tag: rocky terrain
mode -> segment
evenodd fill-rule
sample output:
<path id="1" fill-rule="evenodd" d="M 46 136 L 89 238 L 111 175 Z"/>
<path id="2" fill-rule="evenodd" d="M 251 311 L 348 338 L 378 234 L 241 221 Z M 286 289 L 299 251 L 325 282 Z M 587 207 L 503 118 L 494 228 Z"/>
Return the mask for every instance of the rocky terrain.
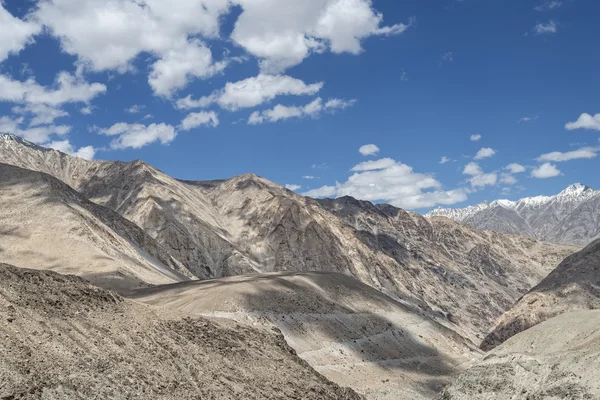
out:
<path id="1" fill-rule="evenodd" d="M 137 226 L 113 211 L 91 202 L 62 182 L 49 175 L 0 163 L 0 260 L 22 267 L 42 268 L 64 273 L 77 274 L 100 286 L 116 290 L 122 290 L 138 287 L 184 281 L 194 278 L 187 269 Z"/>
<path id="2" fill-rule="evenodd" d="M 360 399 L 357 394 L 328 381 L 297 356 L 278 331 L 266 331 L 222 320 L 181 315 L 172 309 L 167 313 L 152 307 L 125 300 L 115 293 L 94 287 L 81 278 L 48 272 L 22 269 L 0 263 L 0 398 L 5 399 L 197 399 Z"/>
<path id="3" fill-rule="evenodd" d="M 196 278 L 217 278 L 248 273 L 286 271 L 294 272 L 313 271 L 339 272 L 353 277 L 402 301 L 416 305 L 430 316 L 451 327 L 475 342 L 480 342 L 499 316 L 575 248 L 543 244 L 528 238 L 478 232 L 445 219 L 432 221 L 396 208 L 363 203 L 351 204 L 353 199 L 343 199 L 332 204 L 303 197 L 256 175 L 243 175 L 226 180 L 206 182 L 185 182 L 179 181 L 140 161 L 130 163 L 84 160 L 39 147 L 9 135 L 0 140 L 0 161 L 50 174 L 61 180 L 95 203 L 111 209 L 140 227 Z"/>
<path id="4" fill-rule="evenodd" d="M 595 239 L 600 237 L 600 191 L 580 184 L 575 184 L 568 187 L 560 193 L 554 196 L 541 196 L 521 199 L 517 201 L 498 200 L 460 209 L 451 209 L 439 208 L 427 213 L 426 217 L 445 216 L 478 229 L 490 230 L 502 233 L 511 234 L 529 235 L 543 241 L 566 244 L 585 246 Z"/>
<path id="5" fill-rule="evenodd" d="M 565 313 L 579 310 L 600 309 L 600 240 L 597 240 L 581 251 L 567 258 L 551 273 L 525 295 L 508 311 L 500 318 L 497 324 L 481 345 L 484 350 L 488 350 L 502 343 L 514 335 L 555 316 Z"/>
<path id="6" fill-rule="evenodd" d="M 361 394 L 373 399 L 430 399 L 447 384 L 464 363 L 479 358 L 480 353 L 474 344 L 419 312 L 393 300 L 380 292 L 341 273 L 306 273 L 278 273 L 244 276 L 169 285 L 135 291 L 131 296 L 139 301 L 192 315 L 211 316 L 230 319 L 256 327 L 270 328 L 274 326 L 281 330 L 287 342 L 316 370 L 340 385 L 351 387 Z"/>
<path id="7" fill-rule="evenodd" d="M 441 400 L 494 400 L 517 399 L 561 399 L 584 400 L 600 398 L 600 380 L 597 375 L 600 370 L 600 310 L 565 313 L 518 334 L 487 354 L 483 360 L 475 363 L 459 376 L 454 381 L 437 399 Z"/>

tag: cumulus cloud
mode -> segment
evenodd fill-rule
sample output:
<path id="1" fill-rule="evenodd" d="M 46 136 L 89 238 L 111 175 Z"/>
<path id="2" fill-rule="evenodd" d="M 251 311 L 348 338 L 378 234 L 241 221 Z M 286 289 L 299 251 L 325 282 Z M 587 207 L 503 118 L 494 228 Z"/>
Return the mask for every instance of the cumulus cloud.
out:
<path id="1" fill-rule="evenodd" d="M 565 128 L 568 130 L 582 129 L 595 130 L 600 130 L 600 113 L 593 116 L 587 113 L 582 113 L 578 120 L 574 122 L 570 122 L 565 125 Z"/>
<path id="2" fill-rule="evenodd" d="M 67 140 L 63 140 L 61 141 L 54 141 L 44 144 L 44 147 L 51 148 L 62 152 L 69 155 L 89 160 L 93 159 L 96 153 L 96 149 L 92 146 L 88 146 L 82 147 L 76 150 L 71 143 Z"/>
<path id="3" fill-rule="evenodd" d="M 363 162 L 350 169 L 355 173 L 350 176 L 346 182 L 323 187 L 305 192 L 303 195 L 314 197 L 332 197 L 351 196 L 361 200 L 376 201 L 383 201 L 402 208 L 411 209 L 430 207 L 440 204 L 449 205 L 464 201 L 468 198 L 465 190 L 459 189 L 444 191 L 440 183 L 432 175 L 413 172 L 412 167 L 388 158 L 379 160 Z"/>
<path id="4" fill-rule="evenodd" d="M 318 98 L 313 101 L 303 106 L 286 106 L 279 104 L 272 109 L 265 110 L 261 112 L 257 111 L 253 112 L 248 119 L 248 123 L 252 125 L 261 124 L 267 122 L 275 122 L 292 118 L 312 117 L 315 118 L 319 116 L 323 111 L 335 111 L 337 107 L 345 108 L 338 102 L 333 102 L 329 101 L 324 104 L 322 98 Z"/>
<path id="5" fill-rule="evenodd" d="M 482 169 L 478 164 L 474 162 L 469 162 L 465 167 L 463 171 L 463 174 L 472 176 L 476 176 L 484 174 Z"/>
<path id="6" fill-rule="evenodd" d="M 200 126 L 205 125 L 215 127 L 219 125 L 219 120 L 217 114 L 213 111 L 209 112 L 203 112 L 191 113 L 182 121 L 181 126 L 181 130 L 187 131 Z"/>
<path id="7" fill-rule="evenodd" d="M 105 93 L 107 89 L 105 85 L 98 83 L 89 84 L 80 77 L 72 75 L 66 72 L 62 72 L 57 75 L 53 88 L 48 88 L 40 85 L 32 79 L 24 81 L 13 80 L 12 78 L 6 75 L 0 75 L 0 101 L 4 101 L 16 103 L 39 104 L 44 104 L 55 107 L 68 103 L 87 103 L 99 95 Z"/>
<path id="8" fill-rule="evenodd" d="M 29 44 L 33 42 L 33 36 L 37 34 L 41 31 L 41 26 L 37 23 L 33 21 L 24 21 L 15 17 L 5 9 L 2 2 L 0 2 L 0 25 L 3 29 L 0 29 L 0 62 L 4 61 L 10 54 L 17 54 Z"/>
<path id="9" fill-rule="evenodd" d="M 533 31 L 536 35 L 540 35 L 553 34 L 557 32 L 557 25 L 555 21 L 550 20 L 548 23 L 539 23 L 534 26 Z"/>
<path id="10" fill-rule="evenodd" d="M 523 166 L 517 163 L 512 163 L 508 165 L 503 169 L 510 171 L 510 173 L 514 174 L 521 173 L 526 171 L 526 168 Z"/>
<path id="11" fill-rule="evenodd" d="M 554 177 L 561 175 L 561 171 L 557 169 L 555 165 L 547 162 L 534 169 L 531 174 L 532 177 L 542 179 Z"/>
<path id="12" fill-rule="evenodd" d="M 577 159 L 588 159 L 595 158 L 600 150 L 600 148 L 584 147 L 577 150 L 566 152 L 558 152 L 558 151 L 545 154 L 542 155 L 537 158 L 537 161 L 544 162 L 544 161 L 563 162 L 572 160 Z"/>
<path id="13" fill-rule="evenodd" d="M 500 178 L 500 182 L 504 184 L 511 185 L 513 185 L 517 183 L 518 182 L 516 178 L 512 175 L 508 173 L 501 173 Z"/>
<path id="14" fill-rule="evenodd" d="M 308 180 L 314 180 L 319 178 L 311 175 L 306 175 L 301 178 Z"/>
<path id="15" fill-rule="evenodd" d="M 478 152 L 474 158 L 475 160 L 479 160 L 491 157 L 495 155 L 496 153 L 496 151 L 494 149 L 490 148 L 481 148 Z"/>
<path id="16" fill-rule="evenodd" d="M 159 124 L 152 124 L 147 126 L 142 124 L 130 124 L 122 122 L 115 124 L 108 128 L 98 129 L 98 133 L 109 136 L 116 136 L 111 143 L 111 148 L 116 149 L 134 148 L 135 149 L 140 148 L 156 141 L 160 141 L 161 144 L 166 145 L 172 142 L 175 138 L 177 134 L 174 127 L 163 123 Z"/>
<path id="17" fill-rule="evenodd" d="M 286 75 L 275 75 L 261 74 L 257 76 L 249 78 L 236 82 L 228 82 L 223 89 L 216 91 L 209 95 L 195 100 L 190 96 L 178 100 L 176 104 L 179 109 L 204 108 L 214 103 L 218 103 L 223 108 L 234 111 L 243 108 L 247 108 L 254 107 L 283 95 L 313 95 L 319 92 L 323 86 L 323 82 L 307 84 L 300 80 Z"/>
<path id="18" fill-rule="evenodd" d="M 468 179 L 468 180 L 473 188 L 479 188 L 487 186 L 492 186 L 496 184 L 498 180 L 498 175 L 495 173 L 485 173 L 481 167 L 475 162 L 469 162 L 463 170 L 463 174 L 472 177 Z"/>
<path id="19" fill-rule="evenodd" d="M 378 154 L 380 150 L 375 144 L 368 144 L 361 146 L 359 149 L 360 154 L 364 156 L 372 156 Z"/>
<path id="20" fill-rule="evenodd" d="M 279 72 L 300 63 L 312 53 L 322 53 L 329 50 L 335 53 L 359 54 L 362 50 L 361 41 L 369 36 L 380 35 L 390 36 L 402 33 L 410 26 L 410 22 L 406 24 L 401 23 L 390 26 L 382 26 L 383 15 L 375 11 L 370 0 L 340 0 L 318 1 L 274 0 L 257 1 L 253 0 L 235 0 L 244 9 L 236 22 L 231 36 L 234 42 L 259 59 L 261 70 L 265 72 Z"/>
<path id="21" fill-rule="evenodd" d="M 199 35 L 211 38 L 218 37 L 220 16 L 228 12 L 230 5 L 229 0 L 209 0 L 201 1 L 175 0 L 167 2 L 160 0 L 121 1 L 83 0 L 54 0 L 40 2 L 33 16 L 38 21 L 48 27 L 51 33 L 60 40 L 63 51 L 78 57 L 78 63 L 93 71 L 115 70 L 122 72 L 133 70 L 132 61 L 140 54 L 146 52 L 157 58 L 151 68 L 149 82 L 156 94 L 169 97 L 176 90 L 184 86 L 191 77 L 203 78 L 214 75 L 224 67 L 222 62 L 213 62 L 211 50 L 194 36 Z"/>
<path id="22" fill-rule="evenodd" d="M 451 159 L 446 156 L 442 156 L 442 157 L 439 163 L 442 164 L 443 164 L 447 163 L 451 161 Z"/>
<path id="23" fill-rule="evenodd" d="M 294 191 L 301 189 L 302 187 L 301 185 L 291 184 L 287 184 L 286 183 L 285 188 L 289 190 Z"/>
<path id="24" fill-rule="evenodd" d="M 132 114 L 136 114 L 141 112 L 147 107 L 144 105 L 135 104 L 125 110 L 128 113 Z"/>
<path id="25" fill-rule="evenodd" d="M 477 134 L 473 134 L 470 136 L 470 140 L 473 141 L 477 141 L 481 140 L 482 136 L 483 135 Z"/>
<path id="26" fill-rule="evenodd" d="M 14 114 L 27 115 L 31 117 L 29 125 L 34 126 L 52 124 L 56 119 L 68 116 L 69 114 L 61 109 L 45 105 L 46 104 L 28 104 L 26 105 L 13 107 L 12 111 Z"/>
<path id="27" fill-rule="evenodd" d="M 23 117 L 15 118 L 6 116 L 2 116 L 0 119 L 0 132 L 7 132 L 21 137 L 33 143 L 42 144 L 50 141 L 50 137 L 54 135 L 63 136 L 67 134 L 71 131 L 71 126 L 65 125 L 47 125 L 23 128 L 24 119 Z"/>

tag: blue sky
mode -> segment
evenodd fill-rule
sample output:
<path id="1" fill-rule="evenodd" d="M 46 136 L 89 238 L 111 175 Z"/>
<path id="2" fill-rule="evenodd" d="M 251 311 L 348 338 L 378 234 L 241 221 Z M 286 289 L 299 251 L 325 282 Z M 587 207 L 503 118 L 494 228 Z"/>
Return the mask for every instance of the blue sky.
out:
<path id="1" fill-rule="evenodd" d="M 467 0 L 414 1 L 314 0 L 303 2 L 288 0 L 111 0 L 5 0 L 0 9 L 0 130 L 15 133 L 37 143 L 88 158 L 119 160 L 141 159 L 176 177 L 199 180 L 220 178 L 251 172 L 313 196 L 351 196 L 423 211 L 435 206 L 463 206 L 487 200 L 557 193 L 570 183 L 581 182 L 599 189 L 600 115 L 600 54 L 598 50 L 600 3 L 590 0 L 481 1 Z"/>

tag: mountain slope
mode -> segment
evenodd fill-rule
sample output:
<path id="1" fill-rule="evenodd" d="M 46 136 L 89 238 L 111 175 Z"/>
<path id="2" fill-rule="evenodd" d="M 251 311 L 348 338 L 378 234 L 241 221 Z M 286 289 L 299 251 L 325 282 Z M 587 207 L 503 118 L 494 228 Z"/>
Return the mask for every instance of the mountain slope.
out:
<path id="1" fill-rule="evenodd" d="M 503 312 L 574 249 L 543 244 L 527 238 L 475 233 L 456 224 L 432 222 L 392 207 L 386 213 L 369 202 L 351 210 L 362 221 L 378 221 L 364 229 L 354 224 L 334 207 L 296 194 L 263 178 L 250 174 L 213 182 L 187 182 L 179 181 L 140 161 L 129 163 L 82 160 L 15 140 L 0 140 L 0 159 L 53 173 L 91 200 L 112 209 L 139 226 L 198 278 L 215 278 L 249 273 L 285 271 L 295 272 L 314 271 L 337 272 L 353 277 L 402 301 L 415 305 L 432 317 L 478 343 Z M 468 295 L 458 296 L 457 287 Z"/>
<path id="2" fill-rule="evenodd" d="M 597 376 L 600 369 L 600 310 L 568 313 L 558 316 L 518 334 L 486 355 L 483 361 L 477 362 L 461 375 L 439 396 L 439 400 L 494 400 L 517 399 L 564 399 L 583 400 L 600 398 L 600 381 Z"/>
<path id="3" fill-rule="evenodd" d="M 490 203 L 486 202 L 479 205 L 460 209 L 450 209 L 438 208 L 428 213 L 425 217 L 445 216 L 478 229 L 485 229 L 508 234 L 517 234 L 528 235 L 544 241 L 575 245 L 586 245 L 600 236 L 600 220 L 596 211 L 600 209 L 600 191 L 591 188 L 580 184 L 575 184 L 568 187 L 560 193 L 554 196 L 541 196 L 521 199 L 517 201 L 499 200 Z"/>
<path id="4" fill-rule="evenodd" d="M 85 277 L 95 284 L 117 290 L 189 280 L 192 276 L 184 267 L 138 227 L 110 210 L 90 202 L 62 182 L 48 175 L 0 163 L 0 256 L 3 261 L 26 267 L 37 266 L 65 273 L 75 273 Z"/>
<path id="5" fill-rule="evenodd" d="M 0 328 L 2 335 L 0 348 L 0 399 L 31 399 L 64 400 L 87 399 L 160 399 L 164 400 L 195 399 L 305 399 L 358 400 L 359 396 L 330 382 L 297 357 L 278 332 L 269 332 L 221 320 L 184 316 L 173 310 L 169 312 L 123 299 L 115 293 L 97 288 L 80 278 L 43 271 L 25 270 L 0 263 Z"/>
<path id="6" fill-rule="evenodd" d="M 549 272 L 551 263 L 571 253 L 572 249 L 538 242 L 527 237 L 502 235 L 491 232 L 478 231 L 441 217 L 428 219 L 389 205 L 377 205 L 347 197 L 334 200 L 328 198 L 319 202 L 350 226 L 361 241 L 384 256 L 379 263 L 373 262 L 372 266 L 376 270 L 393 261 L 394 268 L 388 277 L 391 282 L 404 282 L 407 293 L 403 298 L 412 298 L 424 309 L 430 310 L 430 314 L 439 316 L 441 322 L 451 322 L 457 331 L 478 343 L 483 337 L 483 332 L 518 298 Z M 385 289 L 395 293 L 389 284 Z"/>
<path id="7" fill-rule="evenodd" d="M 514 335 L 553 317 L 570 311 L 594 309 L 600 309 L 600 240 L 597 240 L 581 251 L 565 259 L 559 266 L 537 285 L 526 294 L 508 311 L 500 318 L 497 324 L 481 345 L 482 349 L 488 350 L 502 343 Z"/>
<path id="8" fill-rule="evenodd" d="M 477 358 L 479 353 L 474 345 L 450 330 L 414 310 L 395 301 L 369 286 L 341 274 L 312 272 L 308 273 L 277 273 L 235 277 L 169 285 L 136 291 L 132 296 L 137 300 L 194 315 L 211 316 L 231 319 L 254 326 L 275 327 L 281 330 L 289 344 L 316 370 L 341 386 L 347 386 L 372 399 L 430 399 L 446 384 L 463 363 Z"/>

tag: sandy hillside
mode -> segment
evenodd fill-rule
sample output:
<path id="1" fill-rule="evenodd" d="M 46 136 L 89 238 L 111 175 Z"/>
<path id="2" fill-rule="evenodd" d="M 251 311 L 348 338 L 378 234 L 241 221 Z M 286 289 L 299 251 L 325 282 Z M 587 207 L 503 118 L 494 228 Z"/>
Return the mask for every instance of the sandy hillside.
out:
<path id="1" fill-rule="evenodd" d="M 61 275 L 51 272 L 21 269 L 0 263 L 0 399 L 74 400 L 79 399 L 170 399 L 174 400 L 193 399 L 359 399 L 355 393 L 331 383 L 301 360 L 285 342 L 281 333 L 256 329 L 229 321 L 198 317 L 183 317 L 172 309 L 169 313 L 159 312 L 152 307 L 124 300 L 115 293 L 94 287 L 81 278 Z"/>
<path id="2" fill-rule="evenodd" d="M 201 282 L 185 283 L 140 290 L 132 295 L 136 300 L 193 315 L 207 315 L 231 319 L 254 326 L 269 328 L 274 325 L 282 331 L 288 343 L 315 369 L 342 386 L 348 386 L 372 399 L 430 399 L 445 385 L 464 362 L 477 358 L 480 354 L 474 345 L 415 310 L 396 302 L 375 289 L 344 275 L 331 273 L 280 273 L 228 278 Z"/>
<path id="3" fill-rule="evenodd" d="M 439 398 L 443 400 L 504 400 L 508 399 L 583 400 L 600 399 L 600 310 L 567 313 L 546 321 L 511 338 L 502 345 L 488 353 L 483 361 L 477 363 L 458 377 L 455 381 Z"/>
<path id="4" fill-rule="evenodd" d="M 0 163 L 0 260 L 22 267 L 42 268 L 81 276 L 100 286 L 117 290 L 190 280 L 192 276 L 184 267 L 138 227 L 112 211 L 90 202 L 62 182 L 48 175 Z"/>
<path id="5" fill-rule="evenodd" d="M 551 273 L 525 295 L 509 310 L 500 318 L 497 324 L 485 339 L 481 346 L 484 350 L 488 350 L 502 343 L 514 335 L 555 316 L 571 311 L 595 309 L 600 309 L 600 240 L 597 240 L 581 251 L 567 258 Z"/>

